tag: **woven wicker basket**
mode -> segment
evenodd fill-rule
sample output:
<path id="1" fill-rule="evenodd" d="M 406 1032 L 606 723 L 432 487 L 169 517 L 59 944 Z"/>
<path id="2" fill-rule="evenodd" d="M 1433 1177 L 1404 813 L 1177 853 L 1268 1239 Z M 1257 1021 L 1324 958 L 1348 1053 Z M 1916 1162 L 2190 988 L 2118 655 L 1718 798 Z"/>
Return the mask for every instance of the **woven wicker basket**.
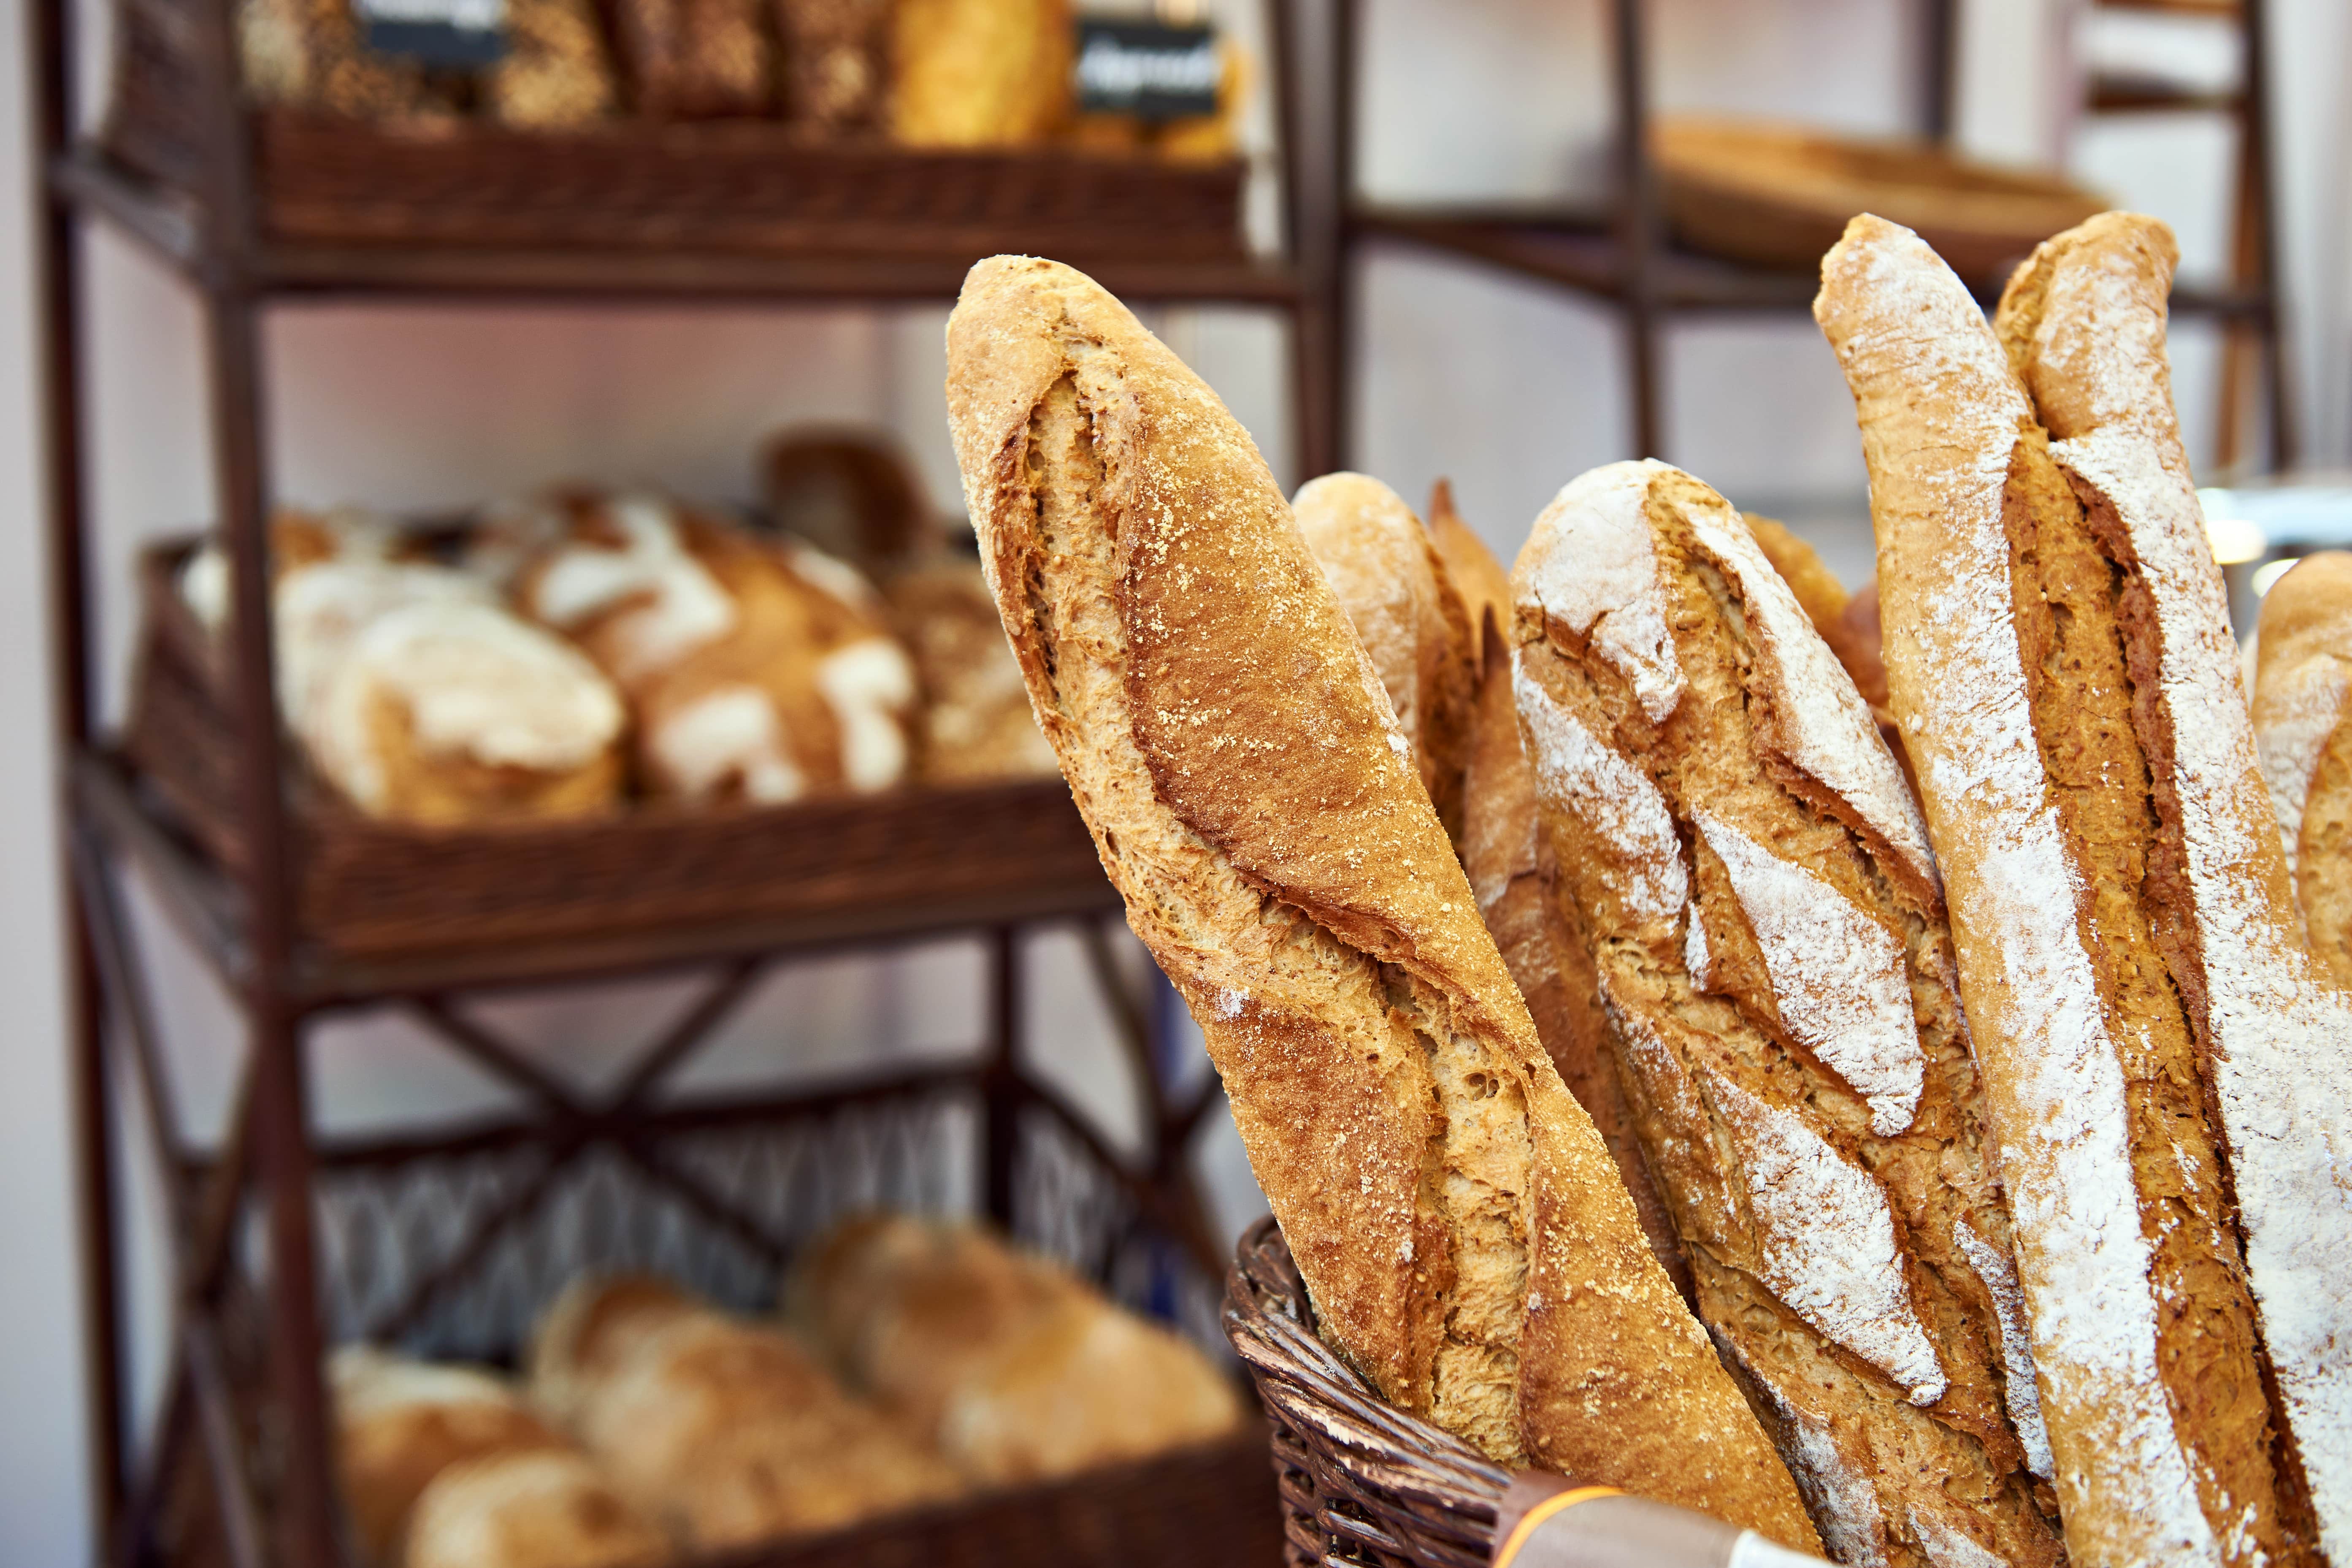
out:
<path id="1" fill-rule="evenodd" d="M 333 954 L 380 957 L 760 921 L 827 923 L 845 914 L 1024 905 L 1048 913 L 1116 906 L 1090 838 L 1058 776 L 817 799 L 788 805 L 688 807 L 643 802 L 592 819 L 430 829 L 381 822 L 359 815 L 290 754 L 287 789 L 297 835 L 299 912 L 303 929 Z M 222 645 L 199 626 L 173 584 L 191 540 L 151 549 L 141 564 L 144 617 L 123 748 L 141 778 L 208 859 L 232 868 L 245 862 L 235 713 Z"/>
<path id="2" fill-rule="evenodd" d="M 754 120 L 667 124 L 623 120 L 580 131 L 530 132 L 472 121 L 404 128 L 273 110 L 254 115 L 255 195 L 264 235 L 277 240 L 328 244 L 535 248 L 702 249 L 768 255 L 876 258 L 972 258 L 1003 251 L 1050 255 L 1078 262 L 1234 260 L 1243 256 L 1240 160 L 1191 165 L 1058 149 L 913 152 L 877 141 L 815 142 L 786 123 Z M 103 140 L 113 157 L 140 174 L 183 191 L 204 191 L 205 79 L 191 53 L 194 6 L 221 0 L 118 0 L 115 89 Z"/>
<path id="3" fill-rule="evenodd" d="M 1293 1568 L 1341 1564 L 1399 1568 L 1483 1568 L 1488 1561 L 1496 1508 L 1511 1477 L 1461 1439 L 1389 1406 L 1314 1334 L 1307 1293 L 1275 1221 L 1269 1216 L 1243 1235 L 1228 1285 L 1223 1321 L 1229 1338 L 1252 1375 L 1273 1426 L 1272 1450 L 1284 1511 L 1286 1561 Z"/>

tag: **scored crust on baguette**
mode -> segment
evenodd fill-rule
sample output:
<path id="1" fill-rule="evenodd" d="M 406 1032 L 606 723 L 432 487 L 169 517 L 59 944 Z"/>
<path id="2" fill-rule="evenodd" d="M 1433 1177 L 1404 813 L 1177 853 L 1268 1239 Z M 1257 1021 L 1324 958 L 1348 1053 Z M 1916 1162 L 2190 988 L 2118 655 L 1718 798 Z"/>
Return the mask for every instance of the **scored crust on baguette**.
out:
<path id="1" fill-rule="evenodd" d="M 1871 484 L 1890 690 L 1940 853 L 1967 1008 L 2009 1195 L 2068 1547 L 2077 1563 L 2257 1562 L 2287 1549 L 2252 1314 L 2229 1220 L 2194 1043 L 2137 884 L 2157 863 L 2147 761 L 2136 739 L 2115 604 L 2115 577 L 1992 331 L 1958 278 L 1909 230 L 1864 215 L 1827 256 L 1815 311 L 1855 395 Z"/>
<path id="2" fill-rule="evenodd" d="M 2254 642 L 2252 719 L 2259 763 L 2268 788 L 2311 950 L 2343 985 L 2352 985 L 2352 725 L 2347 725 L 2347 695 L 2352 693 L 2352 552 L 2323 552 L 2305 558 L 2283 575 L 2263 599 Z"/>
<path id="3" fill-rule="evenodd" d="M 1565 488 L 1538 521 L 1514 574 L 1518 702 L 1565 898 L 1585 922 L 1634 1121 L 1689 1254 L 1701 1316 L 1753 1389 L 1834 1555 L 1853 1563 L 2057 1563 L 2061 1547 L 2036 1499 L 2033 1472 L 2049 1470 L 2021 1321 L 2008 1307 L 2010 1249 L 1932 863 L 1908 794 L 1854 688 L 1737 512 L 1702 482 L 1663 464 L 1641 461 L 1598 468 Z"/>
<path id="4" fill-rule="evenodd" d="M 1291 504 L 1300 530 L 1370 659 L 1412 752 L 1413 763 L 1449 837 L 1459 837 L 1464 752 L 1467 742 L 1475 631 L 1430 534 L 1404 500 L 1381 480 L 1342 471 L 1320 477 L 1301 487 Z"/>
<path id="5" fill-rule="evenodd" d="M 2194 1034 L 2208 1089 L 2228 1146 L 2221 1200 L 2234 1209 L 2282 1415 L 2281 1490 L 2291 1531 L 2305 1487 L 2327 1555 L 2352 1562 L 2352 1347 L 2339 1331 L 2344 1301 L 2352 1297 L 2352 1121 L 2339 1095 L 2312 1090 L 2340 1072 L 2352 1030 L 2352 999 L 2321 984 L 2298 939 L 2289 871 L 2258 760 L 2221 575 L 2211 552 L 2174 409 L 2165 344 L 2167 299 L 2177 255 L 2169 229 L 2150 217 L 2105 214 L 2041 246 L 2005 290 L 1996 326 L 2083 509 L 2084 527 L 2122 582 L 2111 596 L 2131 695 L 2128 709 L 2157 826 L 2143 891 L 2152 907 L 2151 931 Z"/>
<path id="6" fill-rule="evenodd" d="M 1686 1302 L 1695 1299 L 1689 1268 L 1635 1133 L 1615 1065 L 1616 1047 L 1599 994 L 1597 979 L 1577 909 L 1553 895 L 1559 879 L 1549 839 L 1539 832 L 1537 776 L 1523 746 L 1514 700 L 1507 633 L 1508 576 L 1482 542 L 1455 518 L 1441 480 L 1432 516 L 1451 518 L 1459 533 L 1445 552 L 1455 579 L 1475 584 L 1484 648 L 1465 777 L 1463 829 L 1456 847 L 1483 919 L 1526 1003 L 1545 1050 L 1609 1148 L 1650 1247 Z"/>
<path id="7" fill-rule="evenodd" d="M 1322 1331 L 1388 1399 L 1449 1426 L 1505 1463 L 1534 1463 L 1694 1507 L 1796 1546 L 1814 1544 L 1787 1475 L 1647 1248 L 1605 1149 L 1550 1066 L 1488 935 L 1372 671 L 1260 455 L 1213 395 L 1111 297 L 1076 270 L 1037 258 L 995 258 L 973 268 L 948 328 L 948 404 L 971 516 L 1036 710 L 1134 926 L 1200 1022 L 1255 1170 L 1308 1284 Z"/>

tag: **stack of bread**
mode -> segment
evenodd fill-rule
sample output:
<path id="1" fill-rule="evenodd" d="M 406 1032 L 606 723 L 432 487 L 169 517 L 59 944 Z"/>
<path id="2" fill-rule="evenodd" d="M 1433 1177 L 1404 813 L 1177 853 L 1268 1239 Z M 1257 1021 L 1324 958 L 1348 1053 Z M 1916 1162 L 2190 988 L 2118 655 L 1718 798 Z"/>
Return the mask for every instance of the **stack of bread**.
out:
<path id="1" fill-rule="evenodd" d="M 1055 263 L 1002 258 L 974 268 L 950 327 L 949 411 L 985 563 L 1034 703 L 1136 929 L 1192 1007 L 1328 1342 L 1385 1396 L 1494 1456 L 1675 1502 L 1852 1564 L 2352 1562 L 2352 1354 L 2332 1318 L 2352 1284 L 2352 1127 L 2337 1063 L 2352 1007 L 2304 943 L 2344 945 L 2334 753 L 2352 667 L 2352 598 L 2321 563 L 2269 611 L 2261 650 L 2275 816 L 2171 405 L 2162 339 L 2171 240 L 2153 221 L 2110 214 L 2046 244 L 2014 279 L 1994 325 L 1916 236 L 1863 217 L 1827 259 L 1817 313 L 1853 385 L 1872 479 L 1879 582 L 1852 601 L 1795 539 L 1662 463 L 1620 463 L 1577 479 L 1543 512 L 1508 579 L 1438 492 L 1426 530 L 1400 498 L 1360 475 L 1318 479 L 1286 506 L 1248 439 L 1208 391 L 1106 293 Z M 2298 910 L 2280 841 L 2305 873 Z"/>
<path id="2" fill-rule="evenodd" d="M 1031 773 L 1046 767 L 1001 639 L 980 644 L 971 630 L 983 596 L 973 568 L 943 562 L 906 574 L 887 602 L 854 568 L 810 546 L 650 493 L 572 489 L 491 508 L 468 530 L 456 564 L 442 564 L 422 537 L 368 513 L 284 514 L 273 523 L 274 598 L 281 714 L 322 777 L 368 816 L 432 826 L 589 816 L 614 808 L 629 794 L 685 805 L 788 803 L 817 795 L 884 791 L 916 774 L 946 781 Z M 182 568 L 180 594 L 200 623 L 217 635 L 229 616 L 226 561 L 208 545 Z"/>
<path id="3" fill-rule="evenodd" d="M 337 1351 L 331 1365 L 343 1490 L 356 1545 L 367 1568 L 637 1568 L 837 1528 L 996 1487 L 1052 1479 L 1229 1436 L 1244 1414 L 1234 1384 L 1189 1342 L 1118 1308 L 1059 1267 L 971 1226 L 873 1214 L 848 1220 L 811 1245 L 788 1285 L 787 1316 L 771 1323 L 722 1313 L 670 1282 L 645 1275 L 580 1279 L 555 1299 L 534 1329 L 520 1383 L 484 1368 L 423 1363 L 362 1345 Z"/>
<path id="4" fill-rule="evenodd" d="M 575 129 L 625 117 L 652 121 L 782 119 L 813 140 L 881 137 L 916 147 L 1029 146 L 1065 142 L 1097 151 L 1146 152 L 1175 161 L 1231 158 L 1247 73 L 1239 48 L 1224 40 L 1215 112 L 1161 121 L 1079 112 L 1073 89 L 1075 10 L 1068 0 L 505 0 L 498 61 L 472 72 L 376 47 L 354 0 L 247 0 L 237 8 L 245 79 L 258 101 L 392 123 L 453 122 L 475 112 L 506 126 L 543 131 Z"/>

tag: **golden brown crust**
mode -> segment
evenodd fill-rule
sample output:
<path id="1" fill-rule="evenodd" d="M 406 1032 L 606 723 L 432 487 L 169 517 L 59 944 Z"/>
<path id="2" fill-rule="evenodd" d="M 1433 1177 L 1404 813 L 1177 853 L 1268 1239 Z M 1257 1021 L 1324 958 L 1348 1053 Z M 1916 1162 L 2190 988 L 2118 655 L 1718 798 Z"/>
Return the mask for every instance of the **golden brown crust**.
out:
<path id="1" fill-rule="evenodd" d="M 2306 557 L 2280 578 L 2263 598 L 2258 620 L 2252 719 L 2260 763 L 2294 883 L 2295 900 L 2314 956 L 2344 985 L 2352 986 L 2352 799 L 2347 799 L 2352 732 L 2347 732 L 2346 694 L 2352 689 L 2352 552 L 2325 552 Z"/>
<path id="2" fill-rule="evenodd" d="M 1473 661 L 1479 656 L 1473 627 L 1433 540 L 1400 496 L 1378 480 L 1353 473 L 1334 473 L 1307 482 L 1293 500 L 1297 522 L 1381 681 L 1412 752 L 1417 770 L 1449 837 L 1460 836 L 1462 773 L 1469 736 Z"/>
<path id="3" fill-rule="evenodd" d="M 499 1452 L 451 1467 L 438 1475 L 417 1501 L 400 1568 L 656 1568 L 672 1560 L 668 1542 L 645 1515 L 631 1506 L 587 1457 L 565 1449 Z"/>
<path id="4" fill-rule="evenodd" d="M 1535 755 L 1562 895 L 1587 923 L 1633 1122 L 1692 1261 L 1700 1315 L 1755 1389 L 1832 1549 L 1862 1560 L 1927 1564 L 1953 1532 L 2000 1562 L 2053 1563 L 2061 1553 L 2003 1398 L 2032 1395 L 2007 1356 L 1997 1291 L 1979 1253 L 2009 1250 L 1939 903 L 1899 859 L 1797 785 L 1791 757 L 1836 749 L 1855 785 L 1854 809 L 1902 787 L 1865 712 L 1796 600 L 1727 504 L 1695 479 L 1658 464 L 1621 464 L 1580 479 L 1541 517 L 1514 574 L 1521 715 Z M 1672 679 L 1672 702 L 1626 671 Z"/>
<path id="5" fill-rule="evenodd" d="M 950 324 L 948 402 L 971 514 L 1035 706 L 1135 927 L 1201 1022 L 1258 1174 L 1310 1286 L 1323 1331 L 1396 1404 L 1432 1415 L 1494 1451 L 1681 1501 L 1801 1545 L 1812 1543 L 1786 1477 L 1648 1250 L 1605 1150 L 1543 1053 L 1355 639 L 1260 457 L 1213 395 L 1107 294 L 1069 268 L 1003 257 L 975 267 Z"/>
<path id="6" fill-rule="evenodd" d="M 1484 920 L 1524 998 L 1546 1051 L 1609 1148 L 1650 1247 L 1686 1302 L 1695 1300 L 1690 1270 L 1633 1127 L 1615 1065 L 1616 1048 L 1599 994 L 1598 979 L 1576 907 L 1557 898 L 1558 872 L 1549 840 L 1538 831 L 1536 776 L 1523 746 L 1513 700 L 1511 663 L 1503 626 L 1487 608 L 1481 612 L 1492 657 L 1485 661 L 1465 780 L 1464 828 L 1456 846 Z M 1507 610 L 1507 577 L 1482 542 L 1456 520 L 1459 577 L 1484 584 L 1489 578 L 1500 587 L 1492 603 Z"/>
<path id="7" fill-rule="evenodd" d="M 1507 634 L 1510 620 L 1507 573 L 1486 542 L 1459 517 L 1449 480 L 1442 478 L 1433 482 L 1427 512 L 1428 525 L 1447 580 L 1461 599 L 1470 637 L 1475 667 L 1481 679 L 1496 658 L 1507 657 Z"/>
<path id="8" fill-rule="evenodd" d="M 1958 281 L 1907 231 L 1865 216 L 1825 260 L 1816 313 L 1854 390 L 1871 476 L 1891 696 L 1919 775 L 1949 889 L 1960 974 L 2011 1202 L 2021 1215 L 2020 1263 L 2071 1552 L 2082 1563 L 2274 1561 L 2289 1544 L 2282 1531 L 2254 1340 L 2188 1009 L 2194 984 L 2181 954 L 2149 772 L 2169 767 L 2150 727 L 2149 624 L 2108 496 L 2086 513 L 1997 341 Z M 2041 278 L 2029 267 L 2008 308 L 2012 343 L 2035 338 Z"/>

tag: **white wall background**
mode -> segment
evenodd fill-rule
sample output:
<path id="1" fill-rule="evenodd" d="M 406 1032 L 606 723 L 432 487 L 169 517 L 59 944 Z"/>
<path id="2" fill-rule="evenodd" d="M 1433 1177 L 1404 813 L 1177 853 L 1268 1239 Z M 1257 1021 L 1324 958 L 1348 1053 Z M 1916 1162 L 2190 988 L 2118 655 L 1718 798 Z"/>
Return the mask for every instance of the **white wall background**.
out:
<path id="1" fill-rule="evenodd" d="M 877 421 L 905 437 L 943 502 L 955 493 L 938 402 L 941 310 L 781 312 L 306 307 L 282 311 L 268 330 L 276 482 L 289 499 L 448 506 L 558 476 L 652 480 L 720 496 L 748 496 L 755 438 L 792 418 Z M 6 223 L 0 258 L 0 993 L 9 1003 L 0 1064 L 0 1568 L 84 1559 L 80 1385 L 60 1028 L 26 226 Z M 1608 317 L 1586 305 L 1478 272 L 1398 253 L 1368 263 L 1360 460 L 1412 497 L 1451 473 L 1467 515 L 1508 559 L 1542 500 L 1581 468 L 1625 455 L 1617 348 Z M 1365 179 L 1378 195 L 1541 195 L 1590 189 L 1601 160 L 1600 5 L 1535 0 L 1370 0 Z M 1868 574 L 1861 467 L 1843 386 L 1809 321 L 1763 319 L 1678 329 L 1669 358 L 1669 453 L 1743 502 L 1805 522 L 1849 578 Z M 90 246 L 108 693 L 120 696 L 130 552 L 139 539 L 204 517 L 209 494 L 195 317 L 188 296 L 125 246 L 101 235 Z M 1663 104 L 1798 115 L 1864 131 L 1905 124 L 1913 74 L 1905 8 L 1873 0 L 1661 0 L 1654 48 Z M 2335 0 L 2278 0 L 2277 36 L 2292 354 L 2314 459 L 2352 459 L 2352 130 L 2339 86 L 2352 62 L 2352 13 Z M 836 962 L 790 973 L 737 1019 L 705 1072 L 724 1076 L 952 1048 L 969 1035 L 972 954 L 953 946 L 893 960 Z M 1966 16 L 1963 133 L 1989 154 L 2039 157 L 2065 139 L 2063 54 L 2075 47 L 2055 0 L 1974 0 Z M 2074 135 L 2080 166 L 2118 198 L 2174 221 L 2193 266 L 2220 256 L 2227 144 L 2184 121 Z M 321 1112 L 332 1125 L 376 1124 L 477 1102 L 496 1091 L 403 1041 L 385 1020 L 333 1027 L 319 1053 Z M 1171 342 L 1200 366 L 1287 472 L 1277 336 L 1243 311 L 1162 316 Z M 546 1058 L 593 1078 L 677 1002 L 673 988 L 641 984 L 489 1010 Z M 184 1097 L 199 1126 L 221 1117 L 236 1051 L 231 1015 L 194 962 L 152 931 Z M 1114 1121 L 1125 1112 L 1116 1084 L 1087 1072 L 1103 1029 L 1066 943 L 1039 956 L 1042 1047 Z M 0 73 L 0 213 L 28 213 L 21 48 Z M 2210 345 L 2182 331 L 2177 356 L 2192 436 L 2210 429 Z M 153 1249 L 139 1248 L 141 1342 L 151 1350 L 160 1323 Z M 1229 1138 L 1213 1158 L 1235 1224 L 1250 1202 Z M 0 38 L 22 38 L 22 0 L 4 0 Z"/>

